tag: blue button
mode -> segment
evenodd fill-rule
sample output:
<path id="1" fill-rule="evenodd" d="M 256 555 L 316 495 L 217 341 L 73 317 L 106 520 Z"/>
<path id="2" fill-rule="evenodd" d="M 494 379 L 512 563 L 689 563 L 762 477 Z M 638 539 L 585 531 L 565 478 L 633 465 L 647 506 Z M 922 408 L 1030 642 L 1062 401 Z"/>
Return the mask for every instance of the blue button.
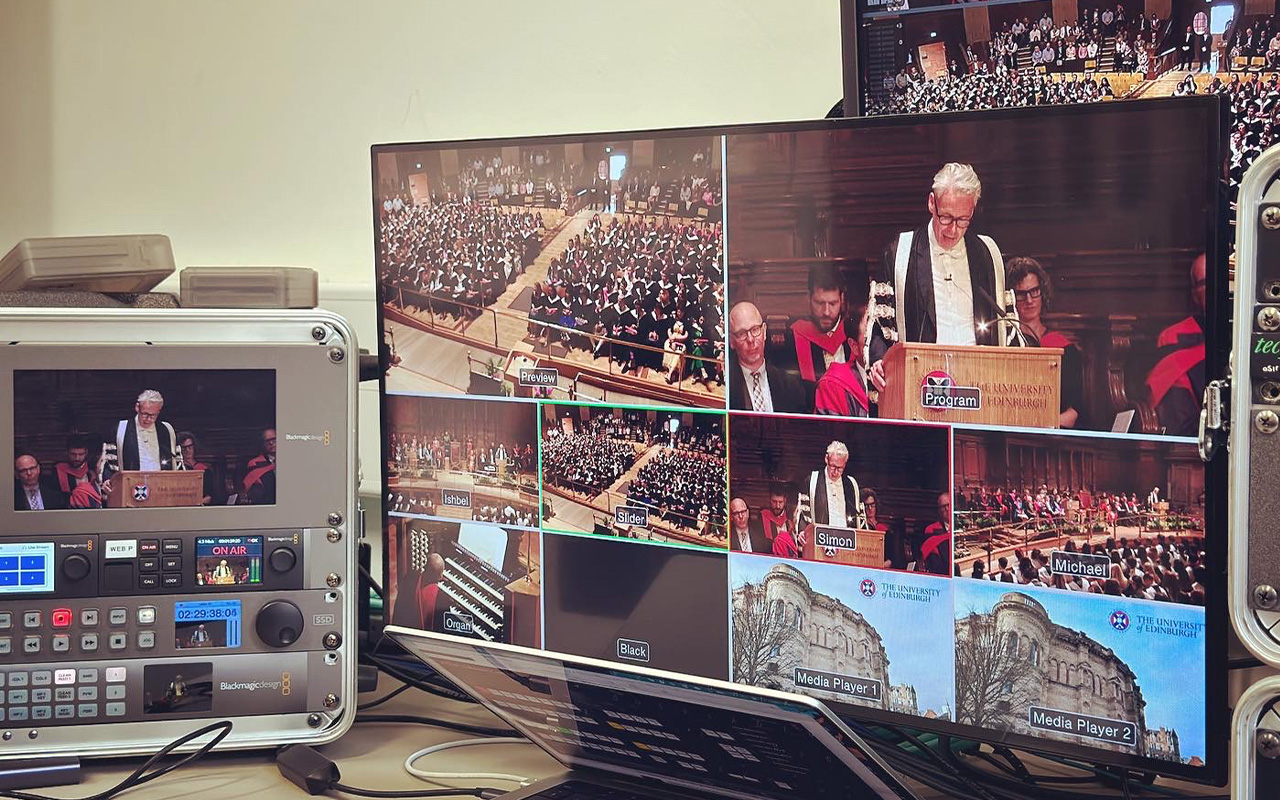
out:
<path id="1" fill-rule="evenodd" d="M 0 587 L 13 586 L 17 586 L 19 579 L 19 573 L 15 571 L 0 571 Z"/>
<path id="2" fill-rule="evenodd" d="M 24 586 L 42 586 L 45 582 L 45 575 L 44 571 L 34 572 L 25 571 L 20 573 L 21 577 L 19 582 Z"/>
<path id="3" fill-rule="evenodd" d="M 37 570 L 44 571 L 46 564 L 45 556 L 21 556 L 20 569 L 25 570 Z"/>
<path id="4" fill-rule="evenodd" d="M 17 556 L 7 556 L 5 557 L 0 557 L 0 571 L 15 571 L 18 569 L 19 561 Z"/>

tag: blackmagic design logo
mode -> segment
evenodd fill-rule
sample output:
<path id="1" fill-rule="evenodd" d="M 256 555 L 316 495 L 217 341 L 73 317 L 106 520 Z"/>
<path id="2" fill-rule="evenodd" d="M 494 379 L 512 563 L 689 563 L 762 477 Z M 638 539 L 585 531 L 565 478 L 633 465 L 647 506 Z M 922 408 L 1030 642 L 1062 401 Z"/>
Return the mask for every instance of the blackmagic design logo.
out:
<path id="1" fill-rule="evenodd" d="M 875 596 L 877 589 L 876 584 L 872 579 L 868 578 L 862 580 L 860 586 L 861 593 L 866 597 L 871 598 Z"/>
<path id="2" fill-rule="evenodd" d="M 1129 615 L 1125 612 L 1121 610 L 1114 610 L 1110 616 L 1109 621 L 1112 627 L 1118 631 L 1124 632 L 1130 627 L 1131 621 Z"/>
<path id="3" fill-rule="evenodd" d="M 977 387 L 958 386 L 947 372 L 940 370 L 935 370 L 927 373 L 921 387 L 921 404 L 924 408 L 941 411 L 950 409 L 969 410 L 979 410 L 981 406 L 981 389 Z"/>
<path id="4" fill-rule="evenodd" d="M 144 484 L 140 484 L 133 487 L 133 499 L 137 502 L 143 502 L 147 500 L 149 496 L 149 487 Z"/>

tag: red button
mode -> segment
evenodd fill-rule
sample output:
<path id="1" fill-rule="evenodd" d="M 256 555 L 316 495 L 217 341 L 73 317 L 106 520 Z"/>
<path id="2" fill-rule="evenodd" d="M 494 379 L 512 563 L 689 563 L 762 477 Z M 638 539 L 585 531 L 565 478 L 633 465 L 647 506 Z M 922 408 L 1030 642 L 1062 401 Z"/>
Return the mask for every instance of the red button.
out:
<path id="1" fill-rule="evenodd" d="M 54 609 L 51 613 L 51 620 L 53 628 L 67 628 L 71 626 L 73 618 L 72 609 L 64 608 Z"/>

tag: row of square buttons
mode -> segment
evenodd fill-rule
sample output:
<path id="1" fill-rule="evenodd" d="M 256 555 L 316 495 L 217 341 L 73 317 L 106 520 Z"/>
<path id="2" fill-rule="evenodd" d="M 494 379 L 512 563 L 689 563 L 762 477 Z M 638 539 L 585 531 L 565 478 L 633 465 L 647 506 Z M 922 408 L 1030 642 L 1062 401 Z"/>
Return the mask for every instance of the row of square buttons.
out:
<path id="1" fill-rule="evenodd" d="M 158 555 L 162 553 L 166 555 L 174 555 L 181 554 L 183 550 L 183 541 L 180 539 L 166 539 L 162 541 L 156 540 L 139 540 L 137 553 L 141 556 L 151 556 Z"/>
<path id="2" fill-rule="evenodd" d="M 5 705 L 6 696 L 8 705 L 25 705 L 29 703 L 38 703 L 82 701 L 95 701 L 99 699 L 99 688 L 95 685 L 84 685 L 76 687 L 67 686 L 55 688 L 11 689 L 6 693 L 0 693 L 0 706 Z M 124 684 L 113 684 L 106 687 L 105 698 L 111 700 L 124 699 L 126 692 Z"/>
<path id="3" fill-rule="evenodd" d="M 22 652 L 27 655 L 40 653 L 43 648 L 43 636 L 31 635 L 22 638 Z M 71 637 L 66 634 L 57 634 L 51 637 L 51 650 L 56 653 L 66 653 L 71 651 Z M 117 651 L 127 649 L 129 638 L 127 634 L 122 632 L 115 632 L 108 635 L 107 645 L 110 650 Z M 101 644 L 97 633 L 83 633 L 80 637 L 80 650 L 84 652 L 96 652 Z M 154 649 L 156 640 L 154 631 L 138 631 L 136 640 L 137 648 L 146 650 Z M 0 637 L 0 656 L 11 654 L 13 646 L 12 637 Z"/>
<path id="4" fill-rule="evenodd" d="M 161 559 L 150 557 L 139 558 L 138 565 L 139 572 L 146 573 L 151 573 L 158 572 L 162 570 L 166 572 L 181 572 L 182 568 L 182 561 L 181 557 L 175 556 L 168 556 Z"/>
<path id="5" fill-rule="evenodd" d="M 78 718 L 83 719 L 91 719 L 99 717 L 99 706 L 93 703 L 74 705 L 69 704 L 54 706 L 13 707 L 6 709 L 0 706 L 0 722 L 11 722 L 42 721 L 53 719 L 66 720 Z M 105 703 L 105 713 L 107 717 L 124 717 L 127 712 L 126 704 L 122 702 Z"/>
<path id="6" fill-rule="evenodd" d="M 108 684 L 124 682 L 127 674 L 126 667 L 109 667 L 104 669 L 90 668 L 47 670 L 0 672 L 0 688 L 4 688 L 7 682 L 9 687 L 44 686 L 54 685 L 59 686 L 67 686 L 79 683 L 97 683 L 102 677 Z"/>
<path id="7" fill-rule="evenodd" d="M 72 624 L 73 616 L 71 609 L 59 608 L 52 611 L 50 615 L 52 628 L 67 628 Z M 43 612 L 36 610 L 22 612 L 22 627 L 27 630 L 40 628 L 43 623 Z M 128 624 L 130 609 L 119 607 L 108 609 L 108 621 L 111 626 L 122 626 Z M 96 627 L 99 623 L 99 608 L 87 608 L 80 611 L 81 627 Z M 152 606 L 144 606 L 137 609 L 137 620 L 139 624 L 147 625 L 154 624 L 156 617 L 156 609 Z M 13 628 L 13 613 L 9 611 L 0 611 L 0 630 L 7 630 Z"/>

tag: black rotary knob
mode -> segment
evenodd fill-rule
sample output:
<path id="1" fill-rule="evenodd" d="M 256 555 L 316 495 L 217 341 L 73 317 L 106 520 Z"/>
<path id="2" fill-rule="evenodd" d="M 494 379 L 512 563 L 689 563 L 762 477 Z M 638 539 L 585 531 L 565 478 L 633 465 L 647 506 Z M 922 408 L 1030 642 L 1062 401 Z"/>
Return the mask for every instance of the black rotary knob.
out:
<path id="1" fill-rule="evenodd" d="M 268 559 L 269 564 L 272 570 L 279 574 L 289 573 L 295 566 L 297 562 L 297 557 L 294 551 L 288 547 L 278 547 L 270 555 Z"/>
<path id="2" fill-rule="evenodd" d="M 255 621 L 255 628 L 259 638 L 265 644 L 274 648 L 280 648 L 292 645 L 300 638 L 305 624 L 303 614 L 295 604 L 281 600 L 274 600 L 264 605 L 259 611 Z"/>
<path id="3" fill-rule="evenodd" d="M 82 580 L 88 576 L 91 570 L 91 564 L 88 558 L 81 554 L 75 553 L 66 557 L 62 562 L 61 569 L 63 576 L 70 581 L 76 582 Z"/>

